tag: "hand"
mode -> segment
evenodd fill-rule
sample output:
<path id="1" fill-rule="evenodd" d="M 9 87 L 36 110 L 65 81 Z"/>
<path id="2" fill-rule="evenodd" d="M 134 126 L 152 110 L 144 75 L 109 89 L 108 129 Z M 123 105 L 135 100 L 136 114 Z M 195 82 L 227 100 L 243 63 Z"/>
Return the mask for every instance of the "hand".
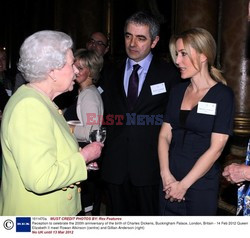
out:
<path id="1" fill-rule="evenodd" d="M 162 175 L 163 189 L 164 192 L 166 193 L 165 198 L 168 199 L 169 197 L 169 196 L 170 188 L 169 190 L 167 186 L 172 183 L 176 181 L 175 177 L 170 173 L 166 174 L 168 175 Z"/>
<path id="2" fill-rule="evenodd" d="M 98 163 L 96 162 L 90 162 L 87 167 L 88 172 L 89 171 L 94 170 L 99 170 Z"/>
<path id="3" fill-rule="evenodd" d="M 104 145 L 105 144 L 103 144 L 99 142 L 94 142 L 90 144 L 89 144 L 83 148 L 82 148 L 80 152 L 84 158 L 86 163 L 87 164 L 92 161 L 100 157 L 102 149 Z"/>
<path id="4" fill-rule="evenodd" d="M 225 167 L 223 172 L 222 174 L 225 178 L 228 181 L 232 183 L 236 183 L 240 185 L 240 183 L 246 180 L 244 172 L 245 168 L 246 170 L 246 166 L 245 164 L 241 164 L 233 163 L 230 165 Z"/>
<path id="5" fill-rule="evenodd" d="M 166 187 L 166 193 L 168 198 L 166 199 L 170 199 L 171 202 L 176 201 L 181 202 L 179 201 L 185 200 L 184 195 L 186 194 L 187 188 L 184 187 L 181 181 L 176 181 L 171 183 L 167 186 Z"/>
<path id="6" fill-rule="evenodd" d="M 167 173 L 161 174 L 163 186 L 163 190 L 165 190 L 166 186 L 170 184 L 171 183 L 176 181 L 175 177 L 169 172 Z"/>
<path id="7" fill-rule="evenodd" d="M 71 125 L 70 123 L 69 128 L 70 126 L 70 131 L 73 135 L 74 134 L 75 126 L 76 125 Z"/>

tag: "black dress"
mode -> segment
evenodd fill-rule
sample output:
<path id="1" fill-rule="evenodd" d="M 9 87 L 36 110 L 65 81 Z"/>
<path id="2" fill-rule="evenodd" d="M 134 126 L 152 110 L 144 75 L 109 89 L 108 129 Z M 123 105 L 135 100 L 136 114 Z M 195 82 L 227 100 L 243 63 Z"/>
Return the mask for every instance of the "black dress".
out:
<path id="1" fill-rule="evenodd" d="M 207 111 L 199 112 L 197 104 L 191 111 L 182 111 L 180 110 L 185 91 L 189 84 L 189 82 L 178 84 L 171 92 L 170 97 L 165 117 L 165 122 L 170 123 L 172 130 L 172 139 L 169 152 L 169 164 L 170 170 L 174 177 L 179 181 L 183 179 L 188 173 L 202 154 L 209 148 L 212 132 L 231 135 L 233 130 L 234 104 L 234 96 L 232 90 L 228 87 L 220 83 L 213 86 L 202 99 L 201 101 L 215 108 L 212 112 Z M 187 191 L 185 195 L 185 201 L 180 203 L 171 201 L 164 199 L 165 193 L 161 192 L 161 215 L 215 215 L 217 208 L 218 191 L 220 170 L 219 162 L 217 161 L 206 174 L 195 182 Z"/>

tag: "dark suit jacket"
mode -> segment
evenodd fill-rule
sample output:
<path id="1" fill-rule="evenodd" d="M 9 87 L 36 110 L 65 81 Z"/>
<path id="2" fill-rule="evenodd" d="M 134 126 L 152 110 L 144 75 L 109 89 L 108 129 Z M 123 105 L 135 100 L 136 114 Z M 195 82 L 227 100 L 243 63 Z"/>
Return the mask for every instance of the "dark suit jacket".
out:
<path id="1" fill-rule="evenodd" d="M 125 61 L 118 71 L 115 77 L 109 80 L 109 84 L 105 86 L 105 95 L 104 104 L 106 124 L 112 124 L 107 126 L 107 138 L 103 153 L 102 170 L 102 178 L 109 183 L 117 184 L 121 184 L 126 178 L 130 178 L 131 182 L 137 186 L 145 186 L 159 183 L 160 179 L 160 175 L 157 148 L 159 131 L 162 123 L 163 117 L 166 107 L 168 95 L 170 89 L 172 85 L 180 81 L 179 74 L 175 66 L 164 61 L 156 60 L 154 56 L 147 74 L 141 91 L 133 111 L 129 111 L 123 84 L 123 79 L 125 68 Z M 167 93 L 161 93 L 156 95 L 152 95 L 150 86 L 161 83 L 165 83 Z M 122 115 L 123 120 L 116 120 L 115 115 Z M 132 118 L 136 118 L 133 123 Z M 149 119 L 153 117 L 153 122 Z"/>

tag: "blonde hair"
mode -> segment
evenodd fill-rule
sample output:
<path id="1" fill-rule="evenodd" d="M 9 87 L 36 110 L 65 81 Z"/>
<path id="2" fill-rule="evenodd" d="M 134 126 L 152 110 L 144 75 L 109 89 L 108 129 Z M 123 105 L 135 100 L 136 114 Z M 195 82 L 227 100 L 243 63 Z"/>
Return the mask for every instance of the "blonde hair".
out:
<path id="1" fill-rule="evenodd" d="M 103 57 L 99 55 L 94 51 L 85 49 L 78 49 L 74 54 L 75 60 L 79 60 L 80 63 L 83 67 L 84 65 L 89 68 L 91 77 L 92 77 L 93 83 L 97 83 L 98 79 L 99 79 L 101 70 L 102 70 L 103 64 Z"/>
<path id="2" fill-rule="evenodd" d="M 194 61 L 191 57 L 190 48 L 191 47 L 200 54 L 204 54 L 207 58 L 208 68 L 208 70 L 211 76 L 216 82 L 220 82 L 226 85 L 226 81 L 222 75 L 221 71 L 214 66 L 214 62 L 216 57 L 216 44 L 214 39 L 210 33 L 206 30 L 202 28 L 193 28 L 188 30 L 187 30 L 177 35 L 173 35 L 170 40 L 169 47 L 171 56 L 173 61 L 176 62 L 176 42 L 178 39 L 182 39 L 184 47 L 187 52 L 189 58 L 194 66 L 195 67 Z M 198 65 L 198 69 L 201 69 L 201 65 L 199 63 Z"/>

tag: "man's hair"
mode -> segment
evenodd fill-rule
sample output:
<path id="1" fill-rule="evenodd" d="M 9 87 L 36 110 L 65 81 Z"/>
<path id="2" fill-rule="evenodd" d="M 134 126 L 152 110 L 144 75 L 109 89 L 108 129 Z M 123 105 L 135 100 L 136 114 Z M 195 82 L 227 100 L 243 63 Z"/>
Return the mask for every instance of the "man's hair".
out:
<path id="1" fill-rule="evenodd" d="M 149 30 L 151 39 L 154 40 L 158 35 L 159 37 L 160 28 L 160 24 L 156 18 L 146 12 L 140 11 L 138 12 L 137 12 L 132 15 L 126 20 L 124 28 L 124 33 L 126 32 L 128 24 L 132 23 L 134 24 L 141 25 L 145 25 L 149 26 Z"/>

